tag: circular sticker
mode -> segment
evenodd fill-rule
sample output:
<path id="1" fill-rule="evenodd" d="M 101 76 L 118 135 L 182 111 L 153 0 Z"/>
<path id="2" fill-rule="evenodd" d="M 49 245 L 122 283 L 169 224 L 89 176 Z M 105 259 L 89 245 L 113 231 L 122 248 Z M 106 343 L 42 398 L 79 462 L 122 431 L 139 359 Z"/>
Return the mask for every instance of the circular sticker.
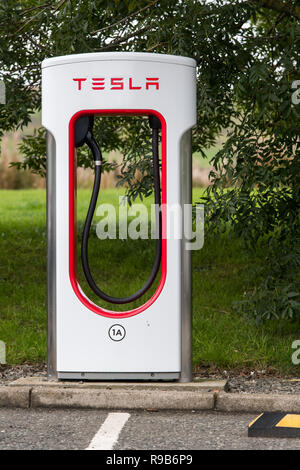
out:
<path id="1" fill-rule="evenodd" d="M 123 340 L 126 335 L 126 331 L 124 327 L 123 326 L 118 324 L 113 324 L 109 329 L 108 333 L 111 340 L 115 341 L 119 341 Z"/>

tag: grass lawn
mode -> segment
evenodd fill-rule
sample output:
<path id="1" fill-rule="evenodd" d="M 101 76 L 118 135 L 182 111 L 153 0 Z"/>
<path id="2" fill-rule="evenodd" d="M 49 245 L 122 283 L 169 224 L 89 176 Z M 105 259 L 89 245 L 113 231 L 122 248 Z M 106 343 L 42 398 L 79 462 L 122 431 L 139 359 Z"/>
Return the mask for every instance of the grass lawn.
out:
<path id="1" fill-rule="evenodd" d="M 266 369 L 289 374 L 297 374 L 298 368 L 292 365 L 291 356 L 294 351 L 291 347 L 293 341 L 300 339 L 299 323 L 274 322 L 258 327 L 248 323 L 232 310 L 232 302 L 241 297 L 245 288 L 245 275 L 251 264 L 259 261 L 259 252 L 256 259 L 248 259 L 243 253 L 239 240 L 228 240 L 224 235 L 215 240 L 206 238 L 204 248 L 198 252 L 193 252 L 193 322 L 194 362 L 195 366 L 226 369 Z M 0 339 L 7 344 L 7 362 L 11 364 L 46 361 L 46 242 L 45 219 L 45 190 L 27 190 L 11 191 L 1 190 L 0 195 Z M 154 259 L 154 241 L 142 240 L 108 240 L 100 241 L 95 235 L 91 237 L 90 256 L 95 262 L 92 269 L 107 294 L 127 295 L 137 289 L 148 276 L 149 259 Z M 79 190 L 78 201 L 78 217 L 79 227 L 82 225 L 90 194 L 89 190 Z M 117 204 L 120 192 L 113 190 L 104 190 L 101 194 L 102 202 Z M 79 269 L 79 275 L 85 291 L 89 292 Z M 198 200 L 201 189 L 194 190 L 194 200 Z"/>

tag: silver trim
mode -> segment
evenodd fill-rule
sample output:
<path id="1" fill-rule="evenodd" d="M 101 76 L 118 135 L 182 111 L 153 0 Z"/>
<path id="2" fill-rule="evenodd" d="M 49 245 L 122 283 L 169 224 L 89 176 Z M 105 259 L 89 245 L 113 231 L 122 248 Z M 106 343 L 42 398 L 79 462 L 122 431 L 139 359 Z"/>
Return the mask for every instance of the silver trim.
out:
<path id="1" fill-rule="evenodd" d="M 102 372 L 58 372 L 58 379 L 81 380 L 101 380 L 105 381 L 112 380 L 141 380 L 152 381 L 163 380 L 178 380 L 181 374 L 177 372 L 155 372 L 151 373 L 147 372 L 135 373 L 118 372 L 112 373 L 106 372 L 100 373 Z"/>
<path id="2" fill-rule="evenodd" d="M 46 184 L 47 196 L 47 369 L 48 379 L 57 379 L 57 373 L 56 340 L 56 144 L 53 135 L 47 130 L 46 144 L 47 162 L 47 180 Z"/>
<path id="3" fill-rule="evenodd" d="M 53 57 L 44 59 L 42 63 L 42 69 L 49 67 L 86 62 L 103 61 L 135 61 L 133 62 L 140 61 L 151 62 L 186 66 L 196 68 L 197 62 L 192 58 L 183 56 L 164 54 L 137 52 L 95 52 L 93 53 L 71 54 L 69 55 Z"/>
<path id="4" fill-rule="evenodd" d="M 192 382 L 192 275 L 191 250 L 186 250 L 185 246 L 187 238 L 183 228 L 181 247 L 181 369 L 180 382 Z M 181 205 L 184 215 L 184 204 L 192 204 L 192 131 L 189 130 L 182 136 L 180 144 L 181 164 L 180 172 L 181 182 Z M 192 221 L 187 219 L 187 217 L 183 217 L 183 221 L 191 226 Z"/>

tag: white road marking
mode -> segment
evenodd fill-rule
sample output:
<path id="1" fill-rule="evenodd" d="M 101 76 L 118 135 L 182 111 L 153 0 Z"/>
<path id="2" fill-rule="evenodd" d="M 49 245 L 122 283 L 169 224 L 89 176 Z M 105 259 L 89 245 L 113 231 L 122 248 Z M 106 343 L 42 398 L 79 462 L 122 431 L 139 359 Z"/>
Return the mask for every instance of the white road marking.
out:
<path id="1" fill-rule="evenodd" d="M 130 413 L 109 413 L 106 419 L 98 431 L 93 438 L 86 450 L 112 450 L 118 439 L 120 433 L 130 416 Z"/>

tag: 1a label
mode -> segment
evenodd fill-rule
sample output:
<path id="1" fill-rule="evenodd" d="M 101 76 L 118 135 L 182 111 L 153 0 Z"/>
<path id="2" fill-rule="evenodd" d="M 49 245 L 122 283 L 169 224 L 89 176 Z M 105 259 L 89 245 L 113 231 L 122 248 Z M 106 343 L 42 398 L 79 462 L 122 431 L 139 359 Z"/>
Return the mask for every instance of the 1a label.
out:
<path id="1" fill-rule="evenodd" d="M 126 331 L 124 327 L 121 325 L 117 324 L 110 326 L 108 333 L 111 340 L 116 341 L 120 341 L 124 339 L 126 335 Z"/>

